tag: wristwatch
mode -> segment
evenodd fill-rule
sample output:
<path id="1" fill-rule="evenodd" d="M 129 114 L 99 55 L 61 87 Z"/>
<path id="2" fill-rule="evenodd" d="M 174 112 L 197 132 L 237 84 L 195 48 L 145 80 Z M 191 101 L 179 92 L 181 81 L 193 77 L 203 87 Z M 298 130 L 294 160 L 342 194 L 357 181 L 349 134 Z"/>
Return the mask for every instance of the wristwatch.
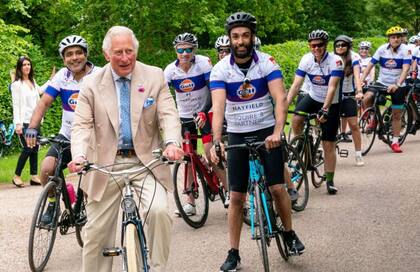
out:
<path id="1" fill-rule="evenodd" d="M 397 82 L 396 85 L 398 88 L 402 87 L 402 84 L 401 84 Z"/>

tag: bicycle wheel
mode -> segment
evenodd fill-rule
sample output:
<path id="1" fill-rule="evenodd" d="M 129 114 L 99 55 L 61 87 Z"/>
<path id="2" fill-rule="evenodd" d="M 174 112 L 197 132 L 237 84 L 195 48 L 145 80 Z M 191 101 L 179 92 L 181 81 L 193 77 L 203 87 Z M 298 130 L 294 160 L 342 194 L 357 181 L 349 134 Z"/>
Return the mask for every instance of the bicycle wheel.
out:
<path id="1" fill-rule="evenodd" d="M 76 215 L 76 219 L 75 226 L 77 242 L 78 242 L 79 246 L 83 248 L 84 243 L 83 238 L 83 227 L 85 224 L 87 220 L 86 205 L 86 201 L 84 197 L 83 190 L 79 189 L 77 197 L 76 206 L 80 204 L 80 210 L 78 211 L 75 210 Z"/>
<path id="2" fill-rule="evenodd" d="M 199 228 L 203 226 L 207 220 L 208 214 L 209 204 L 208 191 L 206 183 L 200 169 L 196 168 L 196 175 L 197 183 L 192 182 L 189 186 L 188 183 L 189 175 L 193 174 L 187 169 L 191 166 L 191 162 L 186 164 L 175 164 L 173 174 L 174 196 L 175 202 L 178 209 L 178 212 L 187 224 L 194 228 Z M 195 209 L 186 212 L 183 207 L 191 202 L 192 199 L 194 201 Z"/>
<path id="3" fill-rule="evenodd" d="M 373 145 L 377 131 L 377 123 L 378 125 L 377 118 L 374 108 L 367 108 L 362 114 L 360 118 L 359 119 L 359 126 L 361 134 L 361 147 L 362 155 L 365 156 L 370 150 Z"/>
<path id="4" fill-rule="evenodd" d="M 412 112 L 409 107 L 405 104 L 402 110 L 401 111 L 401 126 L 400 135 L 398 141 L 400 146 L 403 144 L 406 138 L 409 131 L 410 125 L 411 127 L 413 117 L 412 116 Z M 384 124 L 388 143 L 391 144 L 392 142 L 393 134 L 393 130 L 392 126 L 393 116 L 391 107 L 388 107 L 384 112 L 383 117 L 384 115 Z"/>
<path id="5" fill-rule="evenodd" d="M 4 151 L 4 144 L 0 142 L 0 159 L 3 155 Z M 1 137 L 0 139 L 1 141 Z"/>
<path id="6" fill-rule="evenodd" d="M 30 229 L 28 252 L 29 262 L 31 271 L 36 272 L 43 271 L 48 261 L 52 251 L 56 236 L 57 230 L 57 223 L 59 216 L 59 205 L 60 197 L 56 196 L 56 203 L 51 224 L 47 225 L 42 224 L 41 221 L 42 215 L 46 212 L 48 204 L 48 195 L 50 191 L 56 191 L 56 183 L 53 181 L 49 181 L 41 193 L 35 208 Z"/>
<path id="7" fill-rule="evenodd" d="M 291 145 L 287 145 L 286 148 L 288 156 L 286 164 L 291 180 L 298 192 L 298 199 L 292 202 L 292 208 L 296 211 L 300 211 L 304 210 L 308 202 L 309 194 L 309 182 L 308 182 L 306 169 L 301 158 L 298 153 L 296 149 L 294 149 Z"/>
<path id="8" fill-rule="evenodd" d="M 142 254 L 148 254 L 145 251 L 144 245 L 141 245 L 136 225 L 130 223 L 126 226 L 125 237 L 126 254 L 127 266 L 127 272 L 148 271 L 148 266 L 146 262 L 146 269 L 143 270 L 143 260 L 148 259 Z"/>
<path id="9" fill-rule="evenodd" d="M 276 231 L 275 235 L 276 243 L 278 250 L 282 258 L 286 261 L 288 261 L 290 254 L 283 235 L 284 229 L 281 223 L 281 221 L 278 215 L 275 215 L 274 217 L 274 221 L 272 222 L 275 222 Z"/>
<path id="10" fill-rule="evenodd" d="M 316 143 L 315 142 L 312 148 L 312 163 L 313 165 L 311 173 L 311 179 L 312 183 L 315 188 L 319 188 L 325 180 L 324 165 L 325 159 L 324 161 L 323 151 L 321 147 L 320 149 L 320 141 Z"/>
<path id="11" fill-rule="evenodd" d="M 267 240 L 266 226 L 265 222 L 266 222 L 260 189 L 258 185 L 254 185 L 255 203 L 255 207 L 256 213 L 258 220 L 258 227 L 255 228 L 255 235 L 256 233 L 255 239 L 257 243 L 257 245 L 259 249 L 263 264 L 264 270 L 265 272 L 269 272 L 269 261 L 267 251 Z"/>

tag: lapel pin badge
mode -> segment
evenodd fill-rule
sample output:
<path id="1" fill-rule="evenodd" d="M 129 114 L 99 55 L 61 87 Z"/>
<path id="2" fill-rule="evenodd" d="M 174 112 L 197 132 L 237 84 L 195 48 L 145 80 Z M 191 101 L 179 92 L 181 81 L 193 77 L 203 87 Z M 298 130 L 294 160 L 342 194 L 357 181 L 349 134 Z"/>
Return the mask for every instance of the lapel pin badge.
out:
<path id="1" fill-rule="evenodd" d="M 139 92 L 143 93 L 145 90 L 145 88 L 141 85 L 139 85 L 138 92 Z"/>

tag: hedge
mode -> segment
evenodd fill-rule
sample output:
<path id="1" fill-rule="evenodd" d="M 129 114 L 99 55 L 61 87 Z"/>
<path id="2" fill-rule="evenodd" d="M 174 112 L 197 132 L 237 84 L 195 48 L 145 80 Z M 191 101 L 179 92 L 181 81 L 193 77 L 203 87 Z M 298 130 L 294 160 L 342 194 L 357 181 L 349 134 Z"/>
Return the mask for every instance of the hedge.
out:
<path id="1" fill-rule="evenodd" d="M 309 49 L 306 41 L 289 41 L 281 44 L 267 45 L 262 46 L 262 51 L 272 55 L 280 65 L 285 80 L 286 88 L 290 87 L 297 67 L 302 56 L 309 51 Z M 43 57 L 40 49 L 32 45 L 27 51 L 27 55 L 32 59 L 36 73 L 36 80 L 40 85 L 49 78 L 52 66 L 56 65 L 57 70 L 63 65 L 61 59 L 47 59 Z M 8 71 L 13 68 L 14 63 L 7 69 L 0 71 L 0 119 L 5 120 L 8 125 L 12 120 L 11 96 L 7 87 L 10 82 Z M 58 99 L 48 111 L 44 119 L 42 126 L 43 135 L 57 134 L 61 125 L 61 101 Z M 175 51 L 158 51 L 154 54 L 143 55 L 140 47 L 139 52 L 138 59 L 145 63 L 150 64 L 164 68 L 176 58 Z M 363 40 L 369 40 L 372 44 L 372 48 L 371 53 L 373 54 L 378 46 L 387 41 L 382 37 L 370 37 L 368 38 L 357 38 L 354 42 L 354 46 L 357 50 L 358 43 Z M 198 54 L 206 55 L 210 57 L 213 63 L 217 62 L 216 50 L 212 49 L 199 49 Z M 98 66 L 102 66 L 106 63 L 103 56 L 91 56 L 90 59 Z M 328 46 L 328 50 L 332 52 L 332 41 Z"/>

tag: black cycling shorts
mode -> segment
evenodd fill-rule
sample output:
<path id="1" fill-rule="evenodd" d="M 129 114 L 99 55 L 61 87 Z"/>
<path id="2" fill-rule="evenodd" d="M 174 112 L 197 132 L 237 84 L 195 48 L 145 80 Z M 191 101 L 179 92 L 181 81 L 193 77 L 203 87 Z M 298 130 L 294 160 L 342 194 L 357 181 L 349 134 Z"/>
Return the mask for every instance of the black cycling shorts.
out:
<path id="1" fill-rule="evenodd" d="M 336 141 L 336 136 L 338 131 L 340 115 L 339 113 L 340 107 L 340 103 L 332 104 L 329 109 L 327 122 L 320 124 L 322 132 L 321 140 L 326 141 Z M 310 95 L 306 95 L 295 108 L 296 111 L 302 111 L 308 113 L 318 113 L 322 107 L 323 103 L 318 102 L 311 98 Z"/>
<path id="2" fill-rule="evenodd" d="M 229 150 L 227 155 L 228 167 L 228 172 L 229 186 L 231 191 L 247 193 L 249 174 L 249 164 L 248 151 L 245 149 L 235 149 L 233 150 Z M 267 185 L 270 186 L 277 184 L 284 184 L 284 163 L 282 152 L 282 146 L 268 151 L 263 146 L 259 151 L 259 153 L 266 177 Z M 228 143 L 231 145 L 244 143 L 246 139 L 252 139 L 256 141 L 263 141 L 270 135 L 273 133 L 274 127 L 264 129 L 247 133 L 228 133 Z"/>
<path id="3" fill-rule="evenodd" d="M 62 154 L 62 169 L 64 169 L 66 168 L 68 163 L 72 160 L 70 144 L 65 144 L 61 146 L 65 148 Z M 50 147 L 46 155 L 46 157 L 51 156 L 57 159 L 58 159 L 58 153 L 60 149 L 59 148 L 60 145 L 56 143 L 53 143 Z M 68 140 L 64 135 L 60 134 L 59 134 L 55 137 L 58 139 Z"/>
<path id="4" fill-rule="evenodd" d="M 353 117 L 357 116 L 357 102 L 355 98 L 351 97 L 346 97 L 344 95 L 340 104 L 340 116 L 343 117 Z"/>
<path id="5" fill-rule="evenodd" d="M 394 93 L 389 93 L 389 94 L 391 97 L 392 105 L 395 106 L 402 106 L 405 102 L 405 95 L 406 95 L 409 88 L 406 85 L 405 87 L 401 87 L 397 89 Z M 378 82 L 375 82 L 375 85 L 383 86 L 385 87 L 387 86 Z M 368 89 L 368 93 L 369 92 L 375 93 L 377 91 L 374 89 Z"/>
<path id="6" fill-rule="evenodd" d="M 211 133 L 211 127 L 210 120 L 208 116 L 208 114 L 206 114 L 206 121 L 204 127 L 200 129 L 199 130 L 202 138 L 203 144 L 205 143 L 212 142 Z M 184 135 L 185 131 L 189 131 L 192 135 L 197 135 L 198 131 L 195 122 L 188 122 L 190 123 L 182 124 L 182 136 Z M 186 122 L 191 121 L 194 119 L 192 118 L 180 118 L 182 122 Z M 195 150 L 197 149 L 197 140 L 192 140 L 193 145 Z"/>

